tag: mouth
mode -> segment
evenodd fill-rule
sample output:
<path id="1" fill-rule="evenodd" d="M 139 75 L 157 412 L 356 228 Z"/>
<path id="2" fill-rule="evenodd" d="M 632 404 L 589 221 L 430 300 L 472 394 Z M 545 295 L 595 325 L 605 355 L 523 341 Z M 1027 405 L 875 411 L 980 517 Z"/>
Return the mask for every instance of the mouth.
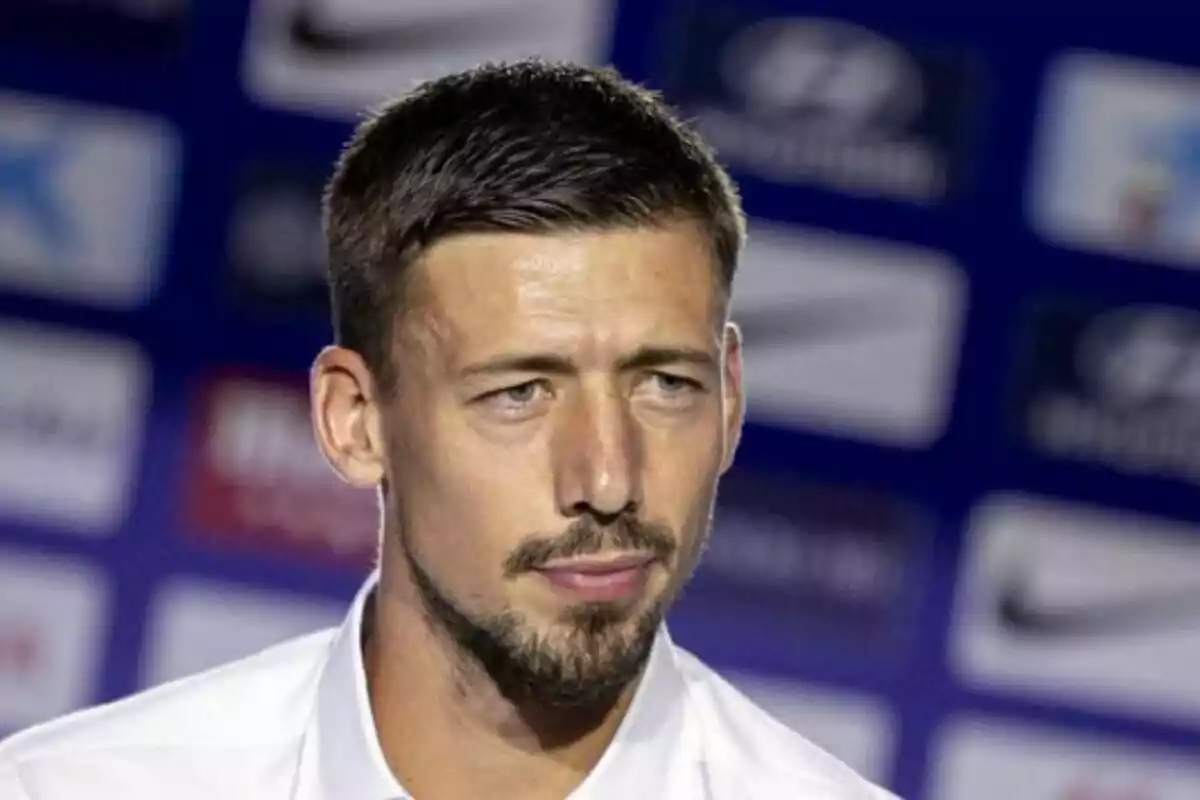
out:
<path id="1" fill-rule="evenodd" d="M 593 602 L 612 601 L 639 594 L 645 585 L 651 568 L 656 559 L 653 555 L 646 553 L 627 553 L 616 555 L 596 555 L 553 560 L 535 570 L 556 589 L 576 599 Z"/>

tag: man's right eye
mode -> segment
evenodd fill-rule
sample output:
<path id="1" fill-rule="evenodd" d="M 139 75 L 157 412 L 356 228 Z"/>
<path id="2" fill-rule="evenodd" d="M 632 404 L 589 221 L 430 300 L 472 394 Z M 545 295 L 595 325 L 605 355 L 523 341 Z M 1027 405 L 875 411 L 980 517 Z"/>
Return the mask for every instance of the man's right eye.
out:
<path id="1" fill-rule="evenodd" d="M 481 402 L 505 412 L 513 412 L 523 410 L 531 404 L 540 399 L 542 392 L 548 391 L 544 380 L 538 379 L 491 391 L 478 398 Z"/>
<path id="2" fill-rule="evenodd" d="M 530 381 L 518 385 L 500 390 L 500 395 L 506 399 L 519 403 L 525 403 L 534 400 L 537 396 L 537 392 L 540 387 L 540 381 Z"/>

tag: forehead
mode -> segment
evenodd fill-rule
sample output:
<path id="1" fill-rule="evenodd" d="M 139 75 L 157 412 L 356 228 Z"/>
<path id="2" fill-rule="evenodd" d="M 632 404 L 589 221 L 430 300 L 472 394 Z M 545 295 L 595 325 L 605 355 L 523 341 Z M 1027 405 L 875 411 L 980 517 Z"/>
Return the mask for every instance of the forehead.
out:
<path id="1" fill-rule="evenodd" d="M 723 310 L 708 239 L 698 224 L 680 223 L 660 228 L 639 228 L 534 234 L 497 232 L 459 235 L 434 244 L 417 265 L 419 287 L 416 318 L 441 334 L 437 337 L 457 351 L 528 345 L 576 347 L 586 344 L 609 349 L 633 348 L 657 338 L 675 344 L 713 338 Z"/>

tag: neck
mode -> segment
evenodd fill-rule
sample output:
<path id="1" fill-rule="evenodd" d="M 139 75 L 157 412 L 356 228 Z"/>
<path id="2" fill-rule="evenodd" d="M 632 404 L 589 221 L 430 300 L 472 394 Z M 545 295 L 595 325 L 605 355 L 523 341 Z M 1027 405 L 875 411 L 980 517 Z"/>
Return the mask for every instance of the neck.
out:
<path id="1" fill-rule="evenodd" d="M 559 799 L 569 794 L 594 767 L 610 743 L 637 687 L 629 686 L 615 702 L 603 708 L 562 710 L 528 703 L 519 706 L 503 696 L 492 680 L 431 625 L 410 588 L 380 584 L 376 593 L 371 631 L 365 646 L 365 662 L 371 704 L 382 749 L 389 767 L 409 792 L 418 797 L 467 798 L 494 796 Z"/>

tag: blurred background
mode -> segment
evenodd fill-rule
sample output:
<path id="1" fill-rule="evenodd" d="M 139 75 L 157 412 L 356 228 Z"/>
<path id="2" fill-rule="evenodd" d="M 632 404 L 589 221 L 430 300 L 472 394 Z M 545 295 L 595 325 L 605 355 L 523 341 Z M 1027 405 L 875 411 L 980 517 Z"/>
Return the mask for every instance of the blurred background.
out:
<path id="1" fill-rule="evenodd" d="M 340 487 L 317 454 L 307 420 L 306 367 L 329 336 L 318 217 L 320 188 L 360 109 L 428 77 L 483 61 L 532 54 L 609 64 L 663 92 L 712 142 L 741 185 L 752 226 L 735 302 L 747 338 L 750 423 L 738 465 L 723 486 L 713 548 L 673 618 L 675 635 L 796 728 L 908 800 L 1196 800 L 1200 795 L 1200 182 L 1200 61 L 1187 12 L 1172 16 L 1019 4 L 1002 12 L 970 7 L 928 15 L 886 0 L 402 0 L 5 0 L 0 7 L 0 734 L 214 665 L 340 620 L 376 545 L 373 497 Z"/>

